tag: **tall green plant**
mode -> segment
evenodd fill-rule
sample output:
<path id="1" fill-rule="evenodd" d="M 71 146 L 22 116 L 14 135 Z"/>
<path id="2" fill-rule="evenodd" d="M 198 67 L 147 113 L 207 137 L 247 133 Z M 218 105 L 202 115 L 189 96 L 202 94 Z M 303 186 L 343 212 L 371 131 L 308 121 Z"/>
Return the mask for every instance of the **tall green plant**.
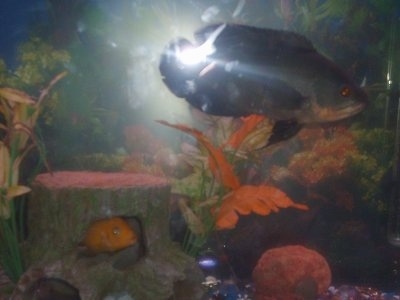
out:
<path id="1" fill-rule="evenodd" d="M 17 223 L 18 219 L 16 206 L 13 199 L 29 192 L 30 188 L 24 185 L 20 185 L 20 169 L 21 163 L 29 151 L 39 144 L 34 134 L 34 130 L 43 102 L 53 85 L 66 75 L 66 71 L 56 76 L 50 83 L 47 88 L 43 89 L 37 101 L 35 101 L 27 94 L 19 90 L 6 87 L 0 89 L 0 111 L 1 117 L 0 130 L 2 139 L 0 142 L 0 263 L 7 274 L 15 283 L 23 272 L 23 263 L 19 247 L 20 238 L 19 235 L 20 227 Z"/>

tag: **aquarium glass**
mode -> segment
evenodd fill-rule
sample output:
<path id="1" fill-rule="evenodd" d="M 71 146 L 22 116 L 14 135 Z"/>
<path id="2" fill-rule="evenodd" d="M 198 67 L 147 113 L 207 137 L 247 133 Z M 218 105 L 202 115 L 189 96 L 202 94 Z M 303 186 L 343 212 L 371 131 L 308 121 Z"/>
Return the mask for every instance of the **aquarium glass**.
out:
<path id="1" fill-rule="evenodd" d="M 48 227 L 78 249 L 93 216 L 103 209 L 105 218 L 115 218 L 125 226 L 129 240 L 113 248 L 87 235 L 83 244 L 108 253 L 80 252 L 73 247 L 65 253 L 75 253 L 91 266 L 115 256 L 118 273 L 136 269 L 159 250 L 152 241 L 157 232 L 152 225 L 159 201 L 145 202 L 152 197 L 168 202 L 161 211 L 169 215 L 161 227 L 160 239 L 173 247 L 157 260 L 159 270 L 173 268 L 176 257 L 168 261 L 168 254 L 190 260 L 194 270 L 165 287 L 162 272 L 154 271 L 156 285 L 147 288 L 160 291 L 152 299 L 271 299 L 290 299 L 294 295 L 303 299 L 399 299 L 400 288 L 400 2 L 396 0 L 167 0 L 1 0 L 0 5 L 0 246 L 0 296 L 14 293 L 26 272 L 31 275 L 31 267 L 40 261 L 38 253 L 26 255 L 26 244 L 30 239 L 30 223 L 31 205 L 38 195 L 35 179 L 41 173 L 67 172 L 72 185 L 87 182 L 96 192 L 103 190 L 90 177 L 98 172 L 160 179 L 165 188 L 143 194 L 143 202 L 134 200 L 130 206 L 100 196 L 101 209 L 92 198 L 76 199 L 75 190 L 70 194 L 79 204 L 73 206 L 71 215 L 82 215 L 78 236 L 69 236 L 54 216 Z M 61 297 L 84 298 L 82 289 L 68 278 L 46 276 L 22 289 L 28 298 L 45 286 Z M 105 298 L 147 300 L 146 286 L 127 288 L 122 283 L 102 292 Z M 73 181 L 74 172 L 88 172 L 88 177 Z M 51 206 L 43 205 L 42 213 L 48 216 Z M 44 241 L 53 234 L 45 228 Z M 97 280 L 107 287 L 105 278 Z M 182 288 L 180 282 L 191 282 Z"/>

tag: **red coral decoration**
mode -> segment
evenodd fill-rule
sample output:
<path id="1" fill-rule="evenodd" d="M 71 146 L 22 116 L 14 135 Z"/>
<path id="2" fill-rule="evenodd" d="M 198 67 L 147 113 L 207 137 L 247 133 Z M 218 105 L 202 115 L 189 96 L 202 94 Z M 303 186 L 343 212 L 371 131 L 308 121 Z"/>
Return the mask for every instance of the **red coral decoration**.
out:
<path id="1" fill-rule="evenodd" d="M 133 153 L 128 156 L 125 159 L 122 166 L 122 170 L 125 172 L 134 173 L 149 174 L 157 176 L 165 176 L 162 168 L 159 164 L 155 164 L 152 156 L 145 153 Z"/>
<path id="2" fill-rule="evenodd" d="M 129 154 L 123 162 L 122 169 L 125 172 L 149 174 L 159 176 L 170 176 L 176 178 L 181 178 L 191 173 L 193 168 L 186 162 L 184 160 L 181 155 L 177 155 L 170 149 L 163 144 L 162 140 L 157 137 L 151 130 L 142 125 L 133 125 L 125 127 L 124 131 L 125 141 L 125 146 Z"/>
<path id="3" fill-rule="evenodd" d="M 142 125 L 132 125 L 124 128 L 125 146 L 129 153 L 145 153 L 148 155 L 154 155 L 160 149 L 164 148 L 165 146 L 162 141 L 155 136 L 151 130 L 146 127 Z"/>
<path id="4" fill-rule="evenodd" d="M 324 257 L 315 251 L 304 247 L 295 245 L 296 246 L 287 246 L 268 250 L 262 255 L 253 271 L 253 278 L 256 290 L 255 300 L 295 300 L 304 299 L 306 293 L 311 300 L 310 294 L 314 294 L 314 299 L 319 295 L 323 294 L 328 288 L 331 282 L 331 272 L 328 264 Z"/>
<path id="5" fill-rule="evenodd" d="M 341 175 L 346 171 L 348 158 L 358 151 L 354 138 L 350 131 L 344 128 L 337 128 L 329 134 L 324 133 L 324 129 L 313 129 L 303 130 L 299 137 L 303 143 L 305 151 L 294 154 L 287 168 L 294 173 L 306 183 L 311 185 L 316 184 L 333 175 Z"/>

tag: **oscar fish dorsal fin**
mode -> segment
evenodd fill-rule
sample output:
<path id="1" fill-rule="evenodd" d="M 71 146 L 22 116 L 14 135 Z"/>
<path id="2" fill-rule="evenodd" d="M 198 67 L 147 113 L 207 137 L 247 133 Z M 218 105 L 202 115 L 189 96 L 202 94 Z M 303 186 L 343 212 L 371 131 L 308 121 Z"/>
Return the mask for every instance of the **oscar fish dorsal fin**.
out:
<path id="1" fill-rule="evenodd" d="M 280 30 L 264 28 L 259 28 L 248 26 L 243 26 L 236 24 L 226 24 L 222 31 L 214 40 L 214 47 L 230 45 L 232 47 L 246 48 L 246 44 L 254 44 L 255 40 L 261 45 L 260 49 L 265 52 L 286 51 L 316 51 L 311 41 L 302 35 L 291 31 Z M 221 24 L 214 24 L 216 25 L 211 25 L 196 31 L 194 35 L 197 43 L 200 44 L 204 43 L 217 29 L 221 27 Z M 235 43 L 240 41 L 240 45 Z"/>

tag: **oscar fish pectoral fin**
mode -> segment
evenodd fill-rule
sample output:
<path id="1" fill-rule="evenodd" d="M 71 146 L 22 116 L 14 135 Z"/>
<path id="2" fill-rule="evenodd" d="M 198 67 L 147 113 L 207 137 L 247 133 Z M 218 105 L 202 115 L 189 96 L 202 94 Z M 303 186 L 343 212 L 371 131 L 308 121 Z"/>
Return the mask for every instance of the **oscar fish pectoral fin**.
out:
<path id="1" fill-rule="evenodd" d="M 282 120 L 276 121 L 273 127 L 271 136 L 269 138 L 266 145 L 265 144 L 264 148 L 280 142 L 283 141 L 287 140 L 294 136 L 302 129 L 303 125 L 298 123 L 297 120 L 291 119 L 293 120 Z"/>

